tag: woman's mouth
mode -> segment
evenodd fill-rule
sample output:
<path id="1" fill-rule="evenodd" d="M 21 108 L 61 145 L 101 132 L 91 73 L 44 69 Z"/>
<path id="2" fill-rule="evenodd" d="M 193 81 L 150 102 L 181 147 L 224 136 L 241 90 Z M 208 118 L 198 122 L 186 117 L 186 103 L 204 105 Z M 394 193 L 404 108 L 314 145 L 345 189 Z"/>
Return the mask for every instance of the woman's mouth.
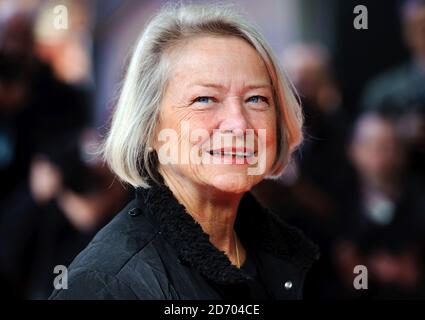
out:
<path id="1" fill-rule="evenodd" d="M 219 159 L 224 161 L 224 163 L 235 164 L 246 164 L 248 159 L 250 159 L 256 156 L 256 152 L 253 150 L 242 148 L 220 148 L 222 149 L 207 150 L 207 151 L 210 155 L 216 159 Z"/>

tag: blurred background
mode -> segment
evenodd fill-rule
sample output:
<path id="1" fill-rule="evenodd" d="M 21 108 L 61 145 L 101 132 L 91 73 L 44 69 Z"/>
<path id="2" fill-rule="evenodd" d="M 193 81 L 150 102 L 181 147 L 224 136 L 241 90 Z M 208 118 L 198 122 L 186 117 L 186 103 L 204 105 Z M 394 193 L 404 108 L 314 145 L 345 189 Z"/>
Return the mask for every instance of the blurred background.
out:
<path id="1" fill-rule="evenodd" d="M 253 21 L 269 42 L 300 93 L 305 115 L 305 140 L 281 179 L 263 182 L 253 191 L 259 201 L 302 230 L 321 247 L 322 257 L 306 278 L 305 299 L 425 299 L 425 0 L 344 0 L 232 0 L 234 4 Z M 0 296 L 6 298 L 46 299 L 52 290 L 55 265 L 68 265 L 102 226 L 132 198 L 133 191 L 119 182 L 96 155 L 95 147 L 105 134 L 131 49 L 147 20 L 165 2 L 158 0 L 45 0 L 0 0 Z M 355 265 L 365 265 L 368 269 L 368 290 L 355 290 L 353 285 Z M 356 5 L 366 6 L 368 13 L 368 29 L 358 30 L 353 26 Z M 191 1 L 204 4 L 210 1 Z"/>

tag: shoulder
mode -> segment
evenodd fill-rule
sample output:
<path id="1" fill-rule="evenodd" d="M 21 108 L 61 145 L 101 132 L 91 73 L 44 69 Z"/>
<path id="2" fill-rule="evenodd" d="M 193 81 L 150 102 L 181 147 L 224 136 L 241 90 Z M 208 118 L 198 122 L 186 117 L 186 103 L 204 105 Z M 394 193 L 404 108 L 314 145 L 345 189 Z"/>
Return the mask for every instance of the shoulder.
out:
<path id="1" fill-rule="evenodd" d="M 111 300 L 120 299 L 131 300 L 138 299 L 137 295 L 134 292 L 129 285 L 119 280 L 116 276 L 99 271 L 86 268 L 79 268 L 77 269 L 73 269 L 70 274 L 69 283 L 63 288 L 54 290 L 49 299 L 52 300 Z"/>
<path id="2" fill-rule="evenodd" d="M 274 209 L 266 208 L 260 205 L 253 195 L 248 194 L 243 198 L 242 211 L 242 215 L 243 219 L 237 219 L 237 223 L 241 231 L 243 231 L 243 236 L 250 245 L 250 246 L 257 247 L 262 250 L 273 254 L 292 264 L 302 272 L 308 271 L 314 262 L 319 259 L 320 255 L 318 246 L 311 241 L 301 230 L 289 224 L 281 218 L 282 215 L 277 213 Z"/>
<path id="3" fill-rule="evenodd" d="M 159 256 L 155 244 L 158 232 L 153 224 L 146 218 L 140 205 L 137 200 L 133 200 L 106 226 L 99 232 L 85 249 L 77 256 L 69 267 L 68 276 L 68 285 L 66 289 L 55 290 L 49 299 L 125 299 L 158 298 L 148 294 L 140 298 L 140 292 L 144 294 L 150 291 L 140 290 L 141 282 L 134 281 L 133 277 L 138 276 L 129 269 L 137 269 L 139 273 L 149 274 L 151 278 L 155 277 L 154 267 L 148 262 L 153 260 L 145 257 Z M 134 294 L 136 290 L 139 295 Z"/>
<path id="4" fill-rule="evenodd" d="M 280 252 L 290 258 L 291 262 L 303 271 L 308 271 L 315 261 L 319 259 L 321 254 L 319 248 L 311 239 L 307 237 L 303 231 L 296 227 L 289 224 L 281 218 L 278 214 L 271 210 L 267 210 L 269 211 L 271 227 L 270 228 L 275 230 L 275 234 L 276 236 L 275 241 L 279 241 L 282 245 L 280 247 Z M 270 242 L 270 245 L 274 247 L 276 242 Z"/>

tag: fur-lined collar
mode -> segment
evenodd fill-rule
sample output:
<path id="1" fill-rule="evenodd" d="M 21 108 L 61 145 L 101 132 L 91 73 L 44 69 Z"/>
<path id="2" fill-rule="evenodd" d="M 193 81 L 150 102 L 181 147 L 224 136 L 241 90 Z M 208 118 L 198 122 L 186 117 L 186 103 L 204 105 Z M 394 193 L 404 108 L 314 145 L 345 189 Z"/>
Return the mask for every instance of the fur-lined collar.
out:
<path id="1" fill-rule="evenodd" d="M 237 283 L 246 281 L 250 277 L 231 263 L 227 256 L 210 243 L 208 235 L 204 233 L 201 227 L 176 199 L 168 187 L 152 183 L 152 187 L 148 189 L 136 188 L 136 197 L 144 202 L 140 204 L 149 210 L 145 210 L 152 220 L 156 222 L 160 232 L 166 237 L 171 245 L 177 250 L 180 260 L 186 263 L 210 280 L 219 283 Z M 243 196 L 239 206 L 237 218 L 235 224 L 235 229 L 241 241 L 245 247 L 270 253 L 281 259 L 291 262 L 304 271 L 310 268 L 311 264 L 319 257 L 318 248 L 299 231 L 283 222 L 278 216 L 261 206 L 249 192 Z"/>

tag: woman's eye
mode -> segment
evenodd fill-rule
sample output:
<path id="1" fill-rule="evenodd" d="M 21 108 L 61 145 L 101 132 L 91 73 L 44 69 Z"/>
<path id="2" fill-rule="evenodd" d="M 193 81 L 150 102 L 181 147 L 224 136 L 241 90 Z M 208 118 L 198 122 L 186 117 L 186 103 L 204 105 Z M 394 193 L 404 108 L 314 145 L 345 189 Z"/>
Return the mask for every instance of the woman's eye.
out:
<path id="1" fill-rule="evenodd" d="M 261 102 L 265 102 L 268 103 L 268 99 L 266 97 L 257 95 L 255 96 L 251 96 L 253 97 L 248 98 L 248 102 L 257 103 Z"/>
<path id="2" fill-rule="evenodd" d="M 205 104 L 213 102 L 213 98 L 212 97 L 203 96 L 195 98 L 193 102 L 197 102 Z"/>

